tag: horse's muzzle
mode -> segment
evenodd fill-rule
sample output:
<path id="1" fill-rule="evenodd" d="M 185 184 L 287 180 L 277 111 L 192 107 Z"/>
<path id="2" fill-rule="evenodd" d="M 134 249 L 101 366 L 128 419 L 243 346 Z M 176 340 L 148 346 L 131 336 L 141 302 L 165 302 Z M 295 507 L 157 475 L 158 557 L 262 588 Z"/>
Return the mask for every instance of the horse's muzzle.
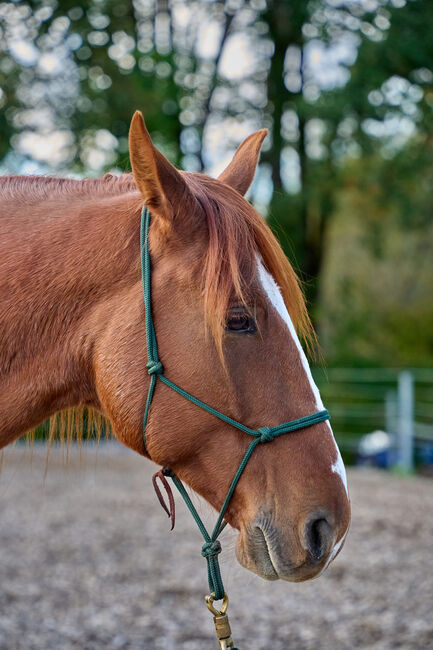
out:
<path id="1" fill-rule="evenodd" d="M 259 514 L 254 521 L 241 529 L 236 548 L 236 555 L 241 565 L 268 580 L 282 579 L 294 582 L 298 582 L 312 579 L 321 573 L 335 557 L 342 547 L 346 531 L 334 523 L 332 516 L 321 509 L 311 514 L 296 526 L 276 526 L 266 514 Z"/>

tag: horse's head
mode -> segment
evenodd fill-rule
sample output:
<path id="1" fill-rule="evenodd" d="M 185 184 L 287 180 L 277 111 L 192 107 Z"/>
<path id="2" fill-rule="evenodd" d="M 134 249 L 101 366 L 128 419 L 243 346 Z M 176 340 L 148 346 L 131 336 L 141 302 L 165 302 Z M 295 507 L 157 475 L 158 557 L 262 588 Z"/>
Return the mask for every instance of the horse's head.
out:
<path id="1" fill-rule="evenodd" d="M 315 412 L 324 408 L 296 333 L 308 334 L 309 324 L 302 295 L 293 270 L 267 225 L 243 197 L 252 181 L 265 131 L 254 133 L 240 146 L 233 159 L 218 180 L 176 170 L 152 144 L 140 113 L 135 114 L 130 131 L 130 154 L 136 185 L 152 215 L 150 233 L 153 313 L 160 355 L 166 377 L 211 406 L 252 428 L 271 427 Z M 232 497 L 226 518 L 239 532 L 237 556 L 242 565 L 268 579 L 304 580 L 316 576 L 340 550 L 349 524 L 350 514 L 344 467 L 328 421 L 283 436 L 256 448 Z M 168 466 L 216 508 L 220 508 L 234 474 L 251 439 L 246 434 L 221 421 L 158 382 L 146 430 L 147 450 L 153 461 Z M 144 318 L 137 254 L 134 286 L 123 286 L 117 299 L 110 297 L 110 326 L 97 354 L 96 368 L 100 399 L 119 439 L 143 454 L 142 421 L 149 379 L 146 369 Z"/>

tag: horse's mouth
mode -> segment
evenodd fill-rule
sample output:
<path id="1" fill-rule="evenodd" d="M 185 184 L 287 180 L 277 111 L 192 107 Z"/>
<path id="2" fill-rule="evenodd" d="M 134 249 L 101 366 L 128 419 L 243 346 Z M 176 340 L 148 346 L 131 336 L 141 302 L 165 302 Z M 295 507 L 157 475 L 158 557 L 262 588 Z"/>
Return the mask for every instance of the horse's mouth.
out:
<path id="1" fill-rule="evenodd" d="M 252 526 L 242 531 L 238 538 L 236 546 L 236 555 L 239 562 L 243 567 L 255 573 L 266 580 L 276 580 L 280 577 L 272 559 L 272 553 L 266 536 L 263 530 L 258 526 Z"/>
<path id="2" fill-rule="evenodd" d="M 331 561 L 331 552 L 324 555 L 319 562 L 303 550 L 297 549 L 297 552 L 293 552 L 289 543 L 282 543 L 281 538 L 275 529 L 264 529 L 257 525 L 253 525 L 241 530 L 236 546 L 236 555 L 239 562 L 243 567 L 270 581 L 280 579 L 292 582 L 302 582 L 319 576 Z"/>
<path id="3" fill-rule="evenodd" d="M 241 565 L 257 574 L 261 577 L 268 580 L 276 580 L 280 578 L 272 560 L 272 552 L 270 548 L 265 534 L 259 526 L 255 526 L 247 533 L 247 544 L 243 543 L 242 534 L 238 536 L 238 542 L 236 546 L 236 552 L 237 558 Z"/>

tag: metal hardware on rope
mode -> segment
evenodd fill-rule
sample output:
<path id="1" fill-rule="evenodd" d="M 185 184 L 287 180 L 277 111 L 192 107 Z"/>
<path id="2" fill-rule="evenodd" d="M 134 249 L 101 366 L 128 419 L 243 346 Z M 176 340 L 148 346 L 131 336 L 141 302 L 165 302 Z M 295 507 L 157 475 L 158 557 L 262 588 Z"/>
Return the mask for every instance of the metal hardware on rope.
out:
<path id="1" fill-rule="evenodd" d="M 213 615 L 216 633 L 220 646 L 220 650 L 226 650 L 228 649 L 237 650 L 231 637 L 231 630 L 228 617 L 226 613 L 229 601 L 227 594 L 225 593 L 223 597 L 223 601 L 219 612 L 213 605 L 215 598 L 215 594 L 212 593 L 205 597 L 206 603 L 209 610 Z"/>
<path id="2" fill-rule="evenodd" d="M 215 526 L 210 535 L 191 500 L 183 484 L 170 468 L 164 468 L 154 476 L 153 483 L 161 504 L 171 518 L 173 529 L 175 520 L 174 509 L 174 499 L 165 477 L 169 476 L 176 486 L 196 522 L 205 542 L 202 548 L 202 556 L 207 560 L 208 579 L 211 595 L 205 599 L 214 616 L 215 625 L 221 649 L 234 647 L 226 614 L 228 600 L 222 581 L 218 559 L 221 548 L 218 538 L 226 524 L 224 517 L 234 491 L 249 460 L 257 445 L 273 441 L 277 437 L 284 434 L 306 428 L 330 418 L 328 411 L 324 410 L 272 427 L 264 426 L 254 430 L 224 414 L 190 394 L 165 376 L 163 366 L 159 359 L 156 335 L 152 314 L 151 289 L 151 267 L 149 241 L 150 211 L 144 206 L 142 211 L 140 233 L 141 267 L 143 294 L 145 309 L 145 324 L 148 361 L 146 365 L 150 380 L 143 418 L 143 437 L 145 450 L 148 454 L 145 433 L 155 389 L 158 380 L 193 404 L 253 438 L 248 447 L 232 480 L 218 516 Z M 166 505 L 157 484 L 158 477 L 166 490 L 169 500 L 170 510 Z M 223 599 L 223 604 L 219 613 L 213 606 L 213 601 Z M 230 632 L 226 638 L 218 636 L 224 627 L 224 632 Z"/>

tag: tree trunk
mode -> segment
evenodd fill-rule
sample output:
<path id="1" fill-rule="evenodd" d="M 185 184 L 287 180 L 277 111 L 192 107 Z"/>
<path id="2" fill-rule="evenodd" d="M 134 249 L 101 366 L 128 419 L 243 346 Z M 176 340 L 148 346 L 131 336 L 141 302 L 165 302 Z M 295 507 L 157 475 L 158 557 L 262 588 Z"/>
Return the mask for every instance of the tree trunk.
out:
<path id="1" fill-rule="evenodd" d="M 321 205 L 313 216 L 310 205 L 313 192 L 310 161 L 306 152 L 306 127 L 308 120 L 307 107 L 303 98 L 304 76 L 304 38 L 302 29 L 309 16 L 307 3 L 293 3 L 286 0 L 275 0 L 270 2 L 264 17 L 269 26 L 270 36 L 275 46 L 268 78 L 268 99 L 273 125 L 273 136 L 272 149 L 266 159 L 271 164 L 273 186 L 274 190 L 270 208 L 270 224 L 276 228 L 278 234 L 283 234 L 281 241 L 286 253 L 301 273 L 301 277 L 305 280 L 305 292 L 313 313 L 318 297 L 318 280 L 321 268 L 327 209 Z M 300 171 L 300 191 L 298 195 L 290 195 L 285 192 L 281 177 L 281 158 L 286 143 L 281 133 L 281 125 L 284 113 L 288 109 L 296 111 L 298 119 L 298 142 L 291 145 L 297 149 Z M 284 65 L 288 46 L 296 46 L 299 50 L 299 70 L 300 82 L 299 89 L 295 92 L 288 90 L 284 83 L 285 70 Z M 325 204 L 328 197 L 322 197 Z"/>

